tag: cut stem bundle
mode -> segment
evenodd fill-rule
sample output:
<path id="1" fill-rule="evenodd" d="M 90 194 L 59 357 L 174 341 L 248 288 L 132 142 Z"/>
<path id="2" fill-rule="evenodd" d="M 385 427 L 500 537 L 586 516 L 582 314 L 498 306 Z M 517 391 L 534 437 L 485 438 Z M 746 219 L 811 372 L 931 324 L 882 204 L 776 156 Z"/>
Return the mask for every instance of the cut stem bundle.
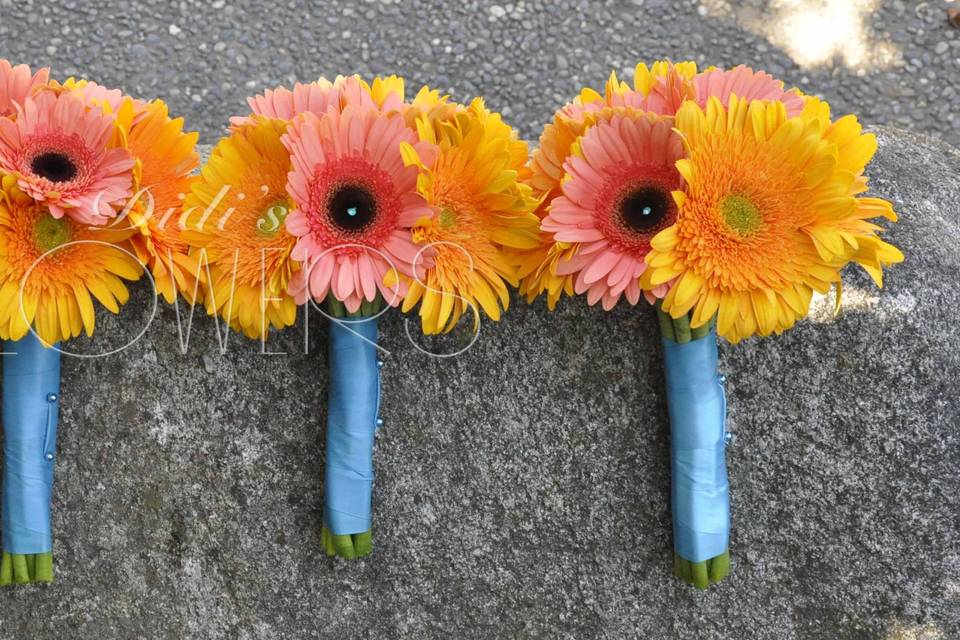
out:
<path id="1" fill-rule="evenodd" d="M 0 567 L 0 586 L 7 586 L 15 584 L 44 583 L 53 583 L 53 556 L 51 552 L 36 554 L 11 554 L 3 551 Z"/>

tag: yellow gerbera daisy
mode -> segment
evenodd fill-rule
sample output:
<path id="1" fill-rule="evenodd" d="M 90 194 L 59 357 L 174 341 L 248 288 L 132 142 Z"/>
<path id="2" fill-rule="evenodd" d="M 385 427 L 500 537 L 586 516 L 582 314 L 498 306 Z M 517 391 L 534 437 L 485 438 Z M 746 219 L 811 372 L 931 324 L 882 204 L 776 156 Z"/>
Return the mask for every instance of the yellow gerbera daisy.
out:
<path id="1" fill-rule="evenodd" d="M 405 93 L 405 83 L 402 77 L 394 75 L 384 77 L 382 76 L 376 76 L 372 82 L 368 84 L 361 79 L 360 82 L 364 89 L 369 92 L 374 102 L 379 109 L 389 108 L 393 105 L 397 104 L 397 98 L 402 103 Z"/>
<path id="2" fill-rule="evenodd" d="M 856 198 L 865 189 L 864 168 L 876 150 L 875 136 L 864 134 L 853 115 L 831 123 L 825 103 L 809 98 L 799 117 L 789 118 L 783 102 L 746 101 L 733 96 L 726 107 L 713 97 L 703 109 L 693 102 L 685 103 L 676 115 L 676 127 L 685 139 L 689 157 L 676 163 L 687 184 L 685 192 L 673 192 L 679 208 L 677 222 L 654 237 L 641 284 L 650 287 L 676 280 L 663 302 L 663 309 L 676 319 L 692 311 L 691 327 L 701 327 L 716 314 L 719 334 L 734 342 L 758 333 L 763 336 L 783 331 L 807 314 L 813 291 L 826 293 L 833 283 L 840 283 L 840 271 L 850 260 L 863 264 L 880 285 L 880 268 L 903 260 L 901 252 L 876 236 L 880 228 L 867 220 L 878 215 L 896 220 L 890 203 L 874 198 Z"/>
<path id="3" fill-rule="evenodd" d="M 404 145 L 405 158 L 422 167 L 417 189 L 438 212 L 431 218 L 423 218 L 413 228 L 414 241 L 431 246 L 432 264 L 421 261 L 414 266 L 417 280 L 411 284 L 402 306 L 405 313 L 420 303 L 419 312 L 425 334 L 434 334 L 451 330 L 466 310 L 480 306 L 491 319 L 498 320 L 510 302 L 506 283 L 517 286 L 516 265 L 509 251 L 528 250 L 538 245 L 538 219 L 533 213 L 536 204 L 530 187 L 521 182 L 528 157 L 527 144 L 517 138 L 516 132 L 502 121 L 500 115 L 489 111 L 480 98 L 448 119 L 433 120 L 429 117 L 430 109 L 416 121 L 420 139 L 438 146 L 437 156 L 432 162 L 418 157 L 412 146 Z"/>
<path id="4" fill-rule="evenodd" d="M 252 124 L 238 127 L 218 143 L 184 203 L 182 238 L 189 244 L 196 274 L 208 280 L 204 300 L 208 313 L 220 315 L 234 329 L 252 338 L 265 337 L 271 326 L 279 329 L 294 324 L 297 304 L 287 290 L 291 277 L 301 266 L 289 256 L 296 240 L 285 228 L 284 221 L 292 205 L 286 189 L 287 175 L 291 168 L 290 156 L 280 140 L 288 125 L 282 120 L 255 117 Z"/>
<path id="5" fill-rule="evenodd" d="M 418 119 L 425 118 L 431 122 L 454 119 L 456 114 L 465 110 L 465 106 L 459 103 L 449 101 L 449 96 L 441 94 L 439 90 L 434 89 L 424 86 L 418 92 L 412 101 L 404 103 L 402 109 L 405 120 L 409 126 L 416 128 Z"/>
<path id="6" fill-rule="evenodd" d="M 640 62 L 635 69 L 633 87 L 619 80 L 612 72 L 602 94 L 591 88 L 584 88 L 574 100 L 557 111 L 551 123 L 544 128 L 530 163 L 531 173 L 528 181 L 540 203 L 536 211 L 539 218 L 545 218 L 554 199 L 562 194 L 561 184 L 565 174 L 564 165 L 571 153 L 575 142 L 599 121 L 607 121 L 628 111 L 651 112 L 671 117 L 684 101 L 694 96 L 693 81 L 697 73 L 697 63 L 658 61 L 649 66 Z M 557 275 L 557 262 L 570 260 L 578 250 L 578 243 L 555 242 L 552 234 L 542 233 L 539 247 L 520 256 L 520 292 L 530 301 L 543 293 L 547 294 L 547 306 L 553 310 L 562 294 L 574 295 L 574 275 Z"/>
<path id="7" fill-rule="evenodd" d="M 94 298 L 113 313 L 119 313 L 119 306 L 128 300 L 129 293 L 122 279 L 137 280 L 142 274 L 141 266 L 134 257 L 117 245 L 129 237 L 133 231 L 93 227 L 68 217 L 54 218 L 46 207 L 20 191 L 13 176 L 6 175 L 0 185 L 0 318 L 0 339 L 19 340 L 32 328 L 44 343 L 51 344 L 77 336 L 83 331 L 92 336 L 95 324 Z"/>
<path id="8" fill-rule="evenodd" d="M 145 115 L 128 129 L 128 148 L 137 160 L 134 170 L 135 185 L 134 193 L 139 195 L 135 204 L 128 208 L 129 221 L 140 232 L 131 238 L 132 245 L 138 257 L 152 272 L 158 293 L 169 303 L 173 302 L 179 289 L 189 301 L 199 289 L 193 269 L 195 261 L 188 258 L 188 245 L 181 237 L 180 214 L 183 203 L 197 177 L 190 175 L 199 164 L 199 157 L 195 150 L 199 134 L 183 132 L 183 118 L 170 119 L 166 103 L 157 100 L 147 104 Z"/>

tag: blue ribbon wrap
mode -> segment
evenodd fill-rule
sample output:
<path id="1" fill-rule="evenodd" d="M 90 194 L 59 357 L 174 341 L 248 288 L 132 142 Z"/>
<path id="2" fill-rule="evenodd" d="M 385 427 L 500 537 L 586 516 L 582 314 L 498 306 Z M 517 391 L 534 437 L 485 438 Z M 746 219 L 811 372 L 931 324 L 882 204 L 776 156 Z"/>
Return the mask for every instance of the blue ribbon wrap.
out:
<path id="1" fill-rule="evenodd" d="M 380 399 L 380 379 L 377 354 L 377 317 L 361 321 L 335 320 L 330 321 L 329 346 L 329 363 L 330 379 L 328 397 L 327 444 L 325 476 L 325 522 L 334 535 L 345 535 L 365 532 L 371 530 L 371 503 L 373 479 L 373 449 Z"/>
<path id="2" fill-rule="evenodd" d="M 52 552 L 51 502 L 59 409 L 61 353 L 55 348 L 48 348 L 31 332 L 18 341 L 5 341 L 3 360 L 2 417 L 4 432 L 4 466 L 2 520 L 3 550 L 11 554 L 36 554 Z"/>
<path id="3" fill-rule="evenodd" d="M 672 513 L 675 552 L 689 562 L 701 562 L 723 554 L 729 547 L 730 518 L 729 489 L 725 460 L 725 436 L 726 402 L 725 391 L 717 372 L 718 354 L 715 330 L 710 335 L 682 344 L 663 338 L 668 407 L 671 425 Z"/>

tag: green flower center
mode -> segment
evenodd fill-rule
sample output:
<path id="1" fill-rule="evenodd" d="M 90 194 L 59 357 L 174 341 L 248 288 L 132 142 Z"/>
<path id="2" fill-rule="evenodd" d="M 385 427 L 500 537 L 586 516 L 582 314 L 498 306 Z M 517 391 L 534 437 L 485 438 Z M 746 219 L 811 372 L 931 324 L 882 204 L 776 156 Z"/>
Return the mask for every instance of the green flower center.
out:
<path id="1" fill-rule="evenodd" d="M 728 226 L 739 235 L 744 237 L 752 234 L 758 230 L 762 222 L 762 218 L 760 212 L 754 203 L 744 196 L 733 195 L 725 198 L 721 204 L 721 212 Z"/>
<path id="2" fill-rule="evenodd" d="M 289 212 L 289 203 L 285 201 L 277 201 L 265 209 L 256 222 L 257 233 L 264 237 L 273 237 L 280 231 Z"/>
<path id="3" fill-rule="evenodd" d="M 442 228 L 452 228 L 456 223 L 456 213 L 451 209 L 444 207 L 439 214 L 439 222 Z"/>
<path id="4" fill-rule="evenodd" d="M 35 238 L 38 248 L 45 253 L 62 245 L 70 241 L 71 233 L 71 228 L 66 218 L 58 219 L 46 212 L 42 217 L 37 220 L 35 228 Z"/>

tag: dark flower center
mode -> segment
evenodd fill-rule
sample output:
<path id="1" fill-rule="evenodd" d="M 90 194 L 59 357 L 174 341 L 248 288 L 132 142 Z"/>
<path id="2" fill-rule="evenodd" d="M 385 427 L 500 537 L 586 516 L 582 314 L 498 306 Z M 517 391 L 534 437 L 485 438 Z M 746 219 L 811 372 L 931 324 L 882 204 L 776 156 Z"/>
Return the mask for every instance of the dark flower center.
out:
<path id="1" fill-rule="evenodd" d="M 670 198 L 670 194 L 659 188 L 643 187 L 631 192 L 620 202 L 619 212 L 625 227 L 641 232 L 649 232 L 663 223 L 671 210 L 672 203 Z"/>
<path id="2" fill-rule="evenodd" d="M 31 164 L 31 168 L 34 174 L 56 183 L 67 182 L 75 178 L 77 174 L 77 167 L 69 157 L 63 153 L 53 152 L 47 152 L 34 157 Z"/>
<path id="3" fill-rule="evenodd" d="M 333 224 L 342 230 L 350 232 L 355 232 L 363 230 L 374 222 L 378 213 L 378 208 L 376 200 L 371 192 L 365 186 L 353 184 L 345 184 L 335 188 L 328 201 L 327 209 L 328 217 Z"/>

